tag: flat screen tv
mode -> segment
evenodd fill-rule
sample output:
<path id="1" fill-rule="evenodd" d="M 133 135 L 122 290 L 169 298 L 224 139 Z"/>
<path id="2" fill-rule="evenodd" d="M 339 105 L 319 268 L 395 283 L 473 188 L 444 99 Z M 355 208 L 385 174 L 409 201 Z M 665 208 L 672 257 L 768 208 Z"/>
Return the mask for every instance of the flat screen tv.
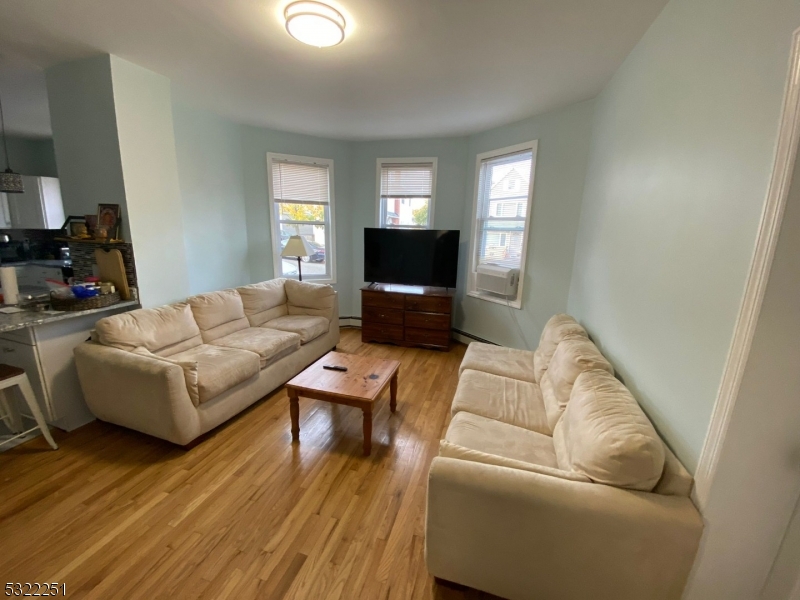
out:
<path id="1" fill-rule="evenodd" d="M 365 228 L 364 239 L 364 281 L 371 282 L 455 288 L 457 275 L 459 236 L 459 230 L 429 230 Z"/>

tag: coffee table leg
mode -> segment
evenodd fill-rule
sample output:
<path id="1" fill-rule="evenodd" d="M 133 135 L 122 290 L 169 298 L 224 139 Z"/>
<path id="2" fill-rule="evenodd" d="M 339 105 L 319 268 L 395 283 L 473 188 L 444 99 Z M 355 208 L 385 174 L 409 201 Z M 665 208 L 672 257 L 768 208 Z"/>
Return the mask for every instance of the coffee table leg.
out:
<path id="1" fill-rule="evenodd" d="M 372 407 L 367 408 L 363 408 L 363 433 L 364 439 L 363 444 L 364 456 L 370 456 L 371 452 L 372 421 Z"/>
<path id="2" fill-rule="evenodd" d="M 390 382 L 390 409 L 392 413 L 396 412 L 397 399 L 398 377 L 399 369 L 393 376 Z"/>
<path id="3" fill-rule="evenodd" d="M 292 442 L 299 442 L 299 400 L 296 390 L 288 390 L 290 405 L 291 424 Z"/>

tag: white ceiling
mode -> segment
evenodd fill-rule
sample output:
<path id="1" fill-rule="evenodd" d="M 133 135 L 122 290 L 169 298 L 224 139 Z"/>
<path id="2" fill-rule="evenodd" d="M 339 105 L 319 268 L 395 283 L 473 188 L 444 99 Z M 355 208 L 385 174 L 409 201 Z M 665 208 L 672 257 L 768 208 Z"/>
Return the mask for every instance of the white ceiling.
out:
<path id="1" fill-rule="evenodd" d="M 656 16 L 667 0 L 331 0 L 348 19 L 348 36 L 341 45 L 323 50 L 303 45 L 288 36 L 279 15 L 288 0 L 3 0 L 0 4 L 0 89 L 11 131 L 45 136 L 49 129 L 41 68 L 63 61 L 107 51 L 171 78 L 176 99 L 209 109 L 240 122 L 349 140 L 466 134 L 596 96 Z"/>

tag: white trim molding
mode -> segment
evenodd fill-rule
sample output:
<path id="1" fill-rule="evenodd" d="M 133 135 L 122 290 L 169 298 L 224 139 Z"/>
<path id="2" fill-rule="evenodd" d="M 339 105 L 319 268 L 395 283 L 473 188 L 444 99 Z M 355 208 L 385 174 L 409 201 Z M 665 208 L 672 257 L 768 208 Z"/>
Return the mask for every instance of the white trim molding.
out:
<path id="1" fill-rule="evenodd" d="M 726 363 L 705 441 L 701 453 L 695 475 L 694 500 L 701 512 L 706 504 L 738 393 L 751 347 L 775 252 L 795 163 L 798 143 L 800 139 L 800 28 L 793 33 L 789 74 L 785 92 L 773 170 L 762 215 L 750 270 Z"/>
<path id="2" fill-rule="evenodd" d="M 268 152 L 266 156 L 268 192 L 268 203 L 273 261 L 273 271 L 274 277 L 291 277 L 282 273 L 280 250 L 280 225 L 275 202 L 272 169 L 273 160 L 278 161 L 291 161 L 311 165 L 321 165 L 327 167 L 329 180 L 329 195 L 327 211 L 329 221 L 325 223 L 327 240 L 326 249 L 326 258 L 328 271 L 326 277 L 316 277 L 307 273 L 306 282 L 335 284 L 337 275 L 336 270 L 336 238 L 335 213 L 334 159 L 319 158 Z"/>
<path id="3" fill-rule="evenodd" d="M 471 230 L 467 282 L 467 296 L 478 299 L 505 305 L 514 309 L 521 310 L 522 306 L 523 290 L 525 280 L 526 264 L 533 208 L 533 199 L 538 147 L 538 140 L 530 141 L 477 154 L 474 178 Z M 478 209 L 480 190 L 480 175 L 483 161 L 489 159 L 522 152 L 527 150 L 532 152 L 532 161 L 527 201 L 527 206 L 524 229 L 517 293 L 516 299 L 507 299 L 478 291 L 476 284 L 476 270 L 478 265 L 477 254 L 477 246 L 479 237 L 478 224 Z"/>
<path id="4" fill-rule="evenodd" d="M 376 162 L 376 216 L 375 218 L 376 228 L 384 228 L 385 226 L 381 217 L 383 209 L 381 200 L 382 172 L 382 168 L 384 164 L 395 164 L 412 165 L 419 164 L 423 165 L 432 164 L 431 195 L 428 210 L 429 217 L 427 226 L 421 229 L 434 229 L 435 205 L 438 163 L 438 157 L 414 157 L 412 158 L 378 158 Z"/>

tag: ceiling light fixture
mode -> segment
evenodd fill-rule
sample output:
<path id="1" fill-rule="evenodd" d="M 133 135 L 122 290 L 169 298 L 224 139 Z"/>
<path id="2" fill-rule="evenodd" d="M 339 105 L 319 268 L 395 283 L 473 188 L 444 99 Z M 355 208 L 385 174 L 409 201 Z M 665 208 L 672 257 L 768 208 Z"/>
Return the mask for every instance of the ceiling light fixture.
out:
<path id="1" fill-rule="evenodd" d="M 318 47 L 327 47 L 334 46 L 342 42 L 345 36 L 345 19 L 340 12 L 328 5 L 312 0 L 301 0 L 290 4 L 284 10 L 285 25 L 287 32 L 294 38 L 303 43 Z"/>

